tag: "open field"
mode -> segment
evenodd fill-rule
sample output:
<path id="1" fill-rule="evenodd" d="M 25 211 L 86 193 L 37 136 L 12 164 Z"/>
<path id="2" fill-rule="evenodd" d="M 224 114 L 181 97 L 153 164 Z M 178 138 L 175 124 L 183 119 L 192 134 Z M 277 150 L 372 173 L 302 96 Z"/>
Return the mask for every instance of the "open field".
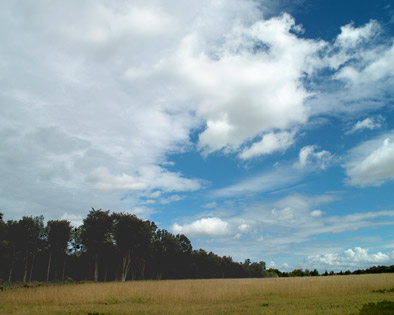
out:
<path id="1" fill-rule="evenodd" d="M 43 286 L 32 288 L 22 288 L 10 289 L 0 292 L 0 314 L 140 314 L 144 313 L 157 314 L 232 314 L 240 313 L 251 314 L 358 314 L 364 304 L 386 300 L 394 302 L 394 274 L 376 274 L 370 275 L 292 278 L 254 279 L 175 280 L 161 281 L 152 281 L 70 284 L 58 286 Z"/>

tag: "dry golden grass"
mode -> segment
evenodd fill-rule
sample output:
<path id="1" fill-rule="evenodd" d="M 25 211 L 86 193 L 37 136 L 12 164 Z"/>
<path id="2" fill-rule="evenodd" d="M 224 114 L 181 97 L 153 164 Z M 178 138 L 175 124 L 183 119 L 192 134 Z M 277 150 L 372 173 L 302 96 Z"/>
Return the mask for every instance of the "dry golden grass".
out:
<path id="1" fill-rule="evenodd" d="M 21 288 L 0 292 L 0 314 L 140 314 L 144 313 L 157 314 L 233 314 L 241 313 L 250 314 L 357 314 L 365 303 L 387 300 L 394 301 L 394 292 L 379 293 L 372 291 L 394 288 L 394 274 L 381 274 L 375 275 L 292 278 L 257 279 L 180 280 L 176 281 L 150 281 L 72 284 L 59 286 L 43 286 L 35 288 Z"/>

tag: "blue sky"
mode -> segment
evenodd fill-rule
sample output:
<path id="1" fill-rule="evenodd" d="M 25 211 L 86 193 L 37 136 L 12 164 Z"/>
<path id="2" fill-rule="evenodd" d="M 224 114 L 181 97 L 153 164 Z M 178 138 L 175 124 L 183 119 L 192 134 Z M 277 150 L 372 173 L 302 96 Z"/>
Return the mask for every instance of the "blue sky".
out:
<path id="1" fill-rule="evenodd" d="M 266 260 L 267 266 L 285 270 L 304 268 L 334 271 L 394 264 L 394 114 L 393 110 L 394 62 L 394 1 L 181 1 L 157 1 L 138 2 L 118 1 L 51 1 L 5 1 L 0 12 L 0 208 L 6 219 L 17 219 L 25 215 L 44 215 L 46 219 L 67 219 L 77 226 L 92 207 L 133 213 L 175 233 L 183 233 L 190 238 L 195 249 L 201 248 L 242 261 L 248 258 L 255 261 Z"/>

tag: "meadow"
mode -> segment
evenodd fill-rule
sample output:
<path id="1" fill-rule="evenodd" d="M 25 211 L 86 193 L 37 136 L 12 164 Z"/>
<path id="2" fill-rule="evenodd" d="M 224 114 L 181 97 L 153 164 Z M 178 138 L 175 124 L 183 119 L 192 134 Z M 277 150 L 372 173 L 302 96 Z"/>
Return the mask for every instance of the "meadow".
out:
<path id="1" fill-rule="evenodd" d="M 375 274 L 373 275 L 360 275 L 317 277 L 287 278 L 184 280 L 143 281 L 68 284 L 60 285 L 43 285 L 32 287 L 17 287 L 0 290 L 0 314 L 7 314 L 169 314 L 342 314 L 359 314 L 365 304 L 386 301 L 394 302 L 394 274 Z M 394 314 L 393 310 L 386 314 Z"/>

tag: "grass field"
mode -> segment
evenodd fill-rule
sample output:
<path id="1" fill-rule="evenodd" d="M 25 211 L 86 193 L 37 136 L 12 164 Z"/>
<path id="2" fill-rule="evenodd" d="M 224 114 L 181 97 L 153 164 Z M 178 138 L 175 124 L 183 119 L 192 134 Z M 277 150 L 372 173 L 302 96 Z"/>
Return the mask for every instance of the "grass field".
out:
<path id="1" fill-rule="evenodd" d="M 57 286 L 47 285 L 31 288 L 20 288 L 8 289 L 0 292 L 0 314 L 7 314 L 193 314 L 235 314 L 239 313 L 250 314 L 358 314 L 365 304 L 373 302 L 388 301 L 394 301 L 394 274 L 379 274 L 375 275 L 360 275 L 321 277 L 254 279 L 175 280 L 163 281 L 151 281 L 69 284 Z"/>

